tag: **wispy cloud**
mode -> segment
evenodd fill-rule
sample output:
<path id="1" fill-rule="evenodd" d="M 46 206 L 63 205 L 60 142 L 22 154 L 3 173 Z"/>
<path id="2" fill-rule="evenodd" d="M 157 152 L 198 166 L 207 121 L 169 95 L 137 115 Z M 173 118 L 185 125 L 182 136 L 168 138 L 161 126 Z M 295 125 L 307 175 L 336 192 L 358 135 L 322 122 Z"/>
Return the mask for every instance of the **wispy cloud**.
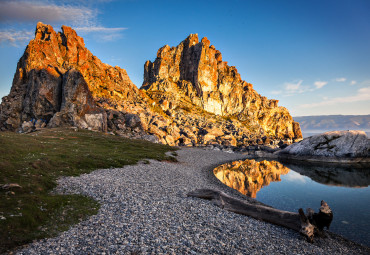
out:
<path id="1" fill-rule="evenodd" d="M 17 46 L 17 42 L 24 41 L 28 41 L 32 39 L 34 35 L 34 33 L 29 31 L 21 31 L 9 30 L 7 31 L 0 31 L 0 44 L 4 43 L 8 43 L 13 46 Z"/>
<path id="2" fill-rule="evenodd" d="M 289 82 L 285 82 L 283 88 L 285 89 L 281 92 L 287 96 L 291 96 L 297 94 L 301 94 L 307 92 L 314 91 L 315 89 L 310 86 L 307 86 L 303 85 L 303 80 L 295 80 L 297 81 Z"/>
<path id="3" fill-rule="evenodd" d="M 110 28 L 100 25 L 97 18 L 99 12 L 96 9 L 92 8 L 88 1 L 74 1 L 56 1 L 50 0 L 32 1 L 28 0 L 12 1 L 7 0 L 3 1 L 0 1 L 0 23 L 7 24 L 17 24 L 17 28 L 20 25 L 34 26 L 39 20 L 45 23 L 59 26 L 62 24 L 70 26 L 83 34 L 92 33 L 99 33 L 99 36 L 93 37 L 97 40 L 104 41 L 111 41 L 121 37 L 123 31 L 127 29 L 123 27 Z M 13 46 L 18 46 L 17 42 L 23 42 L 30 39 L 29 32 L 25 33 L 25 28 L 17 31 L 8 29 L 0 31 L 0 44 L 7 43 Z"/>
<path id="4" fill-rule="evenodd" d="M 352 86 L 354 85 L 357 84 L 357 81 L 353 80 L 350 82 L 351 87 Z"/>
<path id="5" fill-rule="evenodd" d="M 79 24 L 87 25 L 92 24 L 98 12 L 90 8 L 81 6 L 63 5 L 58 5 L 54 3 L 49 2 L 35 1 L 4 1 L 0 3 L 0 22 L 36 22 L 41 21 L 46 23 L 61 22 L 71 22 L 76 25 Z"/>
<path id="6" fill-rule="evenodd" d="M 300 94 L 311 91 L 314 91 L 315 89 L 309 86 L 307 86 L 303 85 L 303 80 L 294 80 L 296 81 L 286 82 L 285 82 L 280 90 L 276 90 L 269 92 L 273 95 L 279 95 L 290 96 L 298 94 Z"/>
<path id="7" fill-rule="evenodd" d="M 122 38 L 123 35 L 120 33 L 109 33 L 111 34 L 106 34 L 100 35 L 101 42 L 102 41 L 106 42 L 113 41 L 114 41 L 120 38 Z"/>
<path id="8" fill-rule="evenodd" d="M 370 87 L 363 87 L 365 88 L 360 88 L 357 92 L 357 94 L 353 96 L 342 97 L 338 97 L 326 100 L 318 103 L 306 104 L 301 105 L 300 108 L 310 108 L 319 107 L 338 104 L 349 103 L 365 101 L 370 101 Z"/>
<path id="9" fill-rule="evenodd" d="M 91 32 L 98 32 L 107 33 L 118 32 L 128 29 L 126 28 L 121 27 L 115 28 L 110 28 L 99 26 L 91 26 L 87 27 L 77 27 L 74 29 L 80 32 L 90 33 Z"/>
<path id="10" fill-rule="evenodd" d="M 274 95 L 279 95 L 283 93 L 283 91 L 282 90 L 279 90 L 275 91 L 271 91 L 270 93 Z"/>
<path id="11" fill-rule="evenodd" d="M 329 83 L 325 81 L 316 81 L 315 83 L 314 81 L 314 86 L 318 89 L 322 88 L 323 87 Z"/>
<path id="12" fill-rule="evenodd" d="M 348 79 L 344 77 L 339 77 L 341 78 L 335 78 L 334 81 L 339 82 L 344 82 Z"/>
<path id="13" fill-rule="evenodd" d="M 115 56 L 111 56 L 110 59 L 111 62 L 115 62 L 122 61 L 122 58 Z"/>
<path id="14" fill-rule="evenodd" d="M 81 32 L 82 34 L 95 33 L 99 33 L 99 40 L 104 41 L 113 41 L 117 39 L 122 37 L 121 31 L 123 31 L 127 29 L 127 28 L 122 27 L 114 28 L 110 28 L 99 26 L 89 26 L 87 27 L 79 27 L 75 28 L 77 32 Z"/>
<path id="15" fill-rule="evenodd" d="M 297 80 L 299 81 L 289 82 L 284 83 L 284 89 L 289 93 L 299 93 L 302 89 L 302 84 L 303 80 Z"/>

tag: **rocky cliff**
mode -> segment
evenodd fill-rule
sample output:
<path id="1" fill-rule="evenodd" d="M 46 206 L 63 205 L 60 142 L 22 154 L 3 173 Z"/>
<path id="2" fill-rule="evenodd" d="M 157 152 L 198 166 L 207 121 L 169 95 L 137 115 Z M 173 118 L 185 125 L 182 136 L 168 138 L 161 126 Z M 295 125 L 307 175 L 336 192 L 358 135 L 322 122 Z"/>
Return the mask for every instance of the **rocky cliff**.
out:
<path id="1" fill-rule="evenodd" d="M 271 100 L 258 94 L 253 88 L 252 84 L 243 81 L 235 67 L 227 65 L 227 62 L 223 61 L 221 53 L 212 45 L 208 39 L 204 38 L 199 42 L 197 34 L 192 34 L 176 47 L 164 46 L 158 50 L 157 57 L 154 62 L 146 61 L 144 68 L 144 82 L 142 86 L 154 100 L 162 102 L 162 107 L 173 109 L 188 107 L 184 102 L 189 102 L 209 113 L 237 120 L 244 126 L 256 133 L 277 138 L 297 139 L 302 137 L 299 124 L 293 120 L 286 108 L 278 106 L 278 100 Z M 171 102 L 171 106 L 166 105 L 166 101 Z"/>
<path id="2" fill-rule="evenodd" d="M 46 25 L 39 22 L 36 27 L 35 38 L 30 42 L 18 63 L 11 90 L 9 95 L 3 98 L 0 110 L 0 121 L 2 130 L 21 130 L 22 124 L 32 122 L 38 125 L 51 127 L 62 126 L 74 126 L 103 131 L 114 131 L 124 136 L 157 140 L 156 136 L 149 137 L 150 132 L 155 135 L 155 131 L 151 132 L 150 123 L 154 121 L 160 122 L 166 125 L 168 121 L 159 113 L 154 108 L 155 103 L 132 83 L 125 70 L 118 67 L 113 67 L 103 63 L 86 48 L 83 39 L 77 35 L 75 31 L 69 27 L 63 26 L 62 32 L 56 33 L 50 25 Z M 160 141 L 165 142 L 162 135 Z"/>
<path id="3" fill-rule="evenodd" d="M 40 22 L 36 26 L 35 37 L 30 42 L 18 63 L 11 90 L 8 96 L 4 97 L 0 106 L 0 130 L 24 131 L 28 128 L 70 126 L 115 133 L 127 137 L 146 139 L 173 145 L 220 144 L 230 146 L 268 143 L 274 143 L 278 140 L 289 140 L 301 138 L 299 124 L 294 122 L 286 109 L 277 105 L 277 100 L 270 100 L 257 94 L 252 85 L 242 81 L 235 67 L 230 67 L 223 61 L 220 53 L 204 37 L 200 43 L 196 35 L 191 35 L 177 47 L 172 48 L 165 46 L 158 51 L 155 63 L 146 62 L 143 90 L 138 89 L 131 81 L 124 69 L 104 64 L 87 49 L 82 38 L 70 27 L 63 26 L 61 32 L 55 32 L 53 28 Z"/>

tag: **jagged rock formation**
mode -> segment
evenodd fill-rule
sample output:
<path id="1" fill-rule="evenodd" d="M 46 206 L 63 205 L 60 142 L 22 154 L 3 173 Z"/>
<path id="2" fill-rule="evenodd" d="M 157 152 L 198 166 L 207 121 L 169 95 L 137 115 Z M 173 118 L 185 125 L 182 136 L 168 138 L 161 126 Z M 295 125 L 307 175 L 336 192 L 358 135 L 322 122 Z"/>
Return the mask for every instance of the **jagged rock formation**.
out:
<path id="1" fill-rule="evenodd" d="M 275 144 L 281 140 L 291 141 L 301 137 L 299 124 L 294 122 L 286 109 L 277 106 L 277 100 L 269 100 L 259 95 L 253 90 L 252 85 L 242 81 L 235 68 L 227 66 L 222 60 L 221 55 L 205 38 L 199 44 L 196 36 L 191 35 L 175 49 L 166 46 L 159 50 L 157 59 L 154 63 L 146 62 L 145 70 L 144 90 L 138 89 L 131 81 L 124 69 L 104 64 L 87 49 L 82 38 L 70 27 L 62 26 L 62 32 L 55 32 L 51 26 L 39 22 L 36 27 L 35 38 L 31 40 L 18 64 L 10 94 L 3 98 L 0 108 L 0 130 L 25 131 L 40 127 L 76 126 L 76 127 L 115 133 L 126 137 L 146 139 L 172 145 L 222 144 L 228 146 L 236 146 L 254 144 Z"/>
<path id="2" fill-rule="evenodd" d="M 39 22 L 35 32 L 35 38 L 31 40 L 18 64 L 10 94 L 3 98 L 0 110 L 1 129 L 18 130 L 25 121 L 26 126 L 29 121 L 35 122 L 40 121 L 46 123 L 48 127 L 64 126 L 64 125 L 103 131 L 114 131 L 125 136 L 155 140 L 158 138 L 148 136 L 151 132 L 150 123 L 156 121 L 166 125 L 168 121 L 160 114 L 154 111 L 161 111 L 153 107 L 154 102 L 132 83 L 125 70 L 118 67 L 113 67 L 103 63 L 86 48 L 83 39 L 77 35 L 75 31 L 69 27 L 63 26 L 62 32 L 56 33 L 50 25 L 46 25 Z M 164 143 L 166 134 L 159 138 Z"/>
<path id="3" fill-rule="evenodd" d="M 258 162 L 254 160 L 249 160 L 247 159 L 224 164 L 215 168 L 213 171 L 215 176 L 223 183 L 228 186 L 239 191 L 239 192 L 243 194 L 251 197 L 256 199 L 257 192 L 263 187 L 268 185 L 272 182 L 281 181 L 280 175 L 284 175 L 288 173 L 289 169 L 280 163 L 275 161 L 265 161 Z"/>
<path id="4" fill-rule="evenodd" d="M 258 94 L 253 88 L 252 84 L 243 81 L 234 66 L 227 66 L 227 62 L 223 61 L 221 53 L 212 45 L 208 39 L 204 38 L 199 42 L 197 34 L 192 34 L 176 47 L 164 46 L 158 50 L 157 57 L 154 62 L 146 61 L 144 68 L 144 82 L 142 86 L 154 100 L 160 102 L 164 110 L 174 110 L 178 112 L 177 108 L 183 108 L 188 109 L 190 105 L 196 106 L 204 111 L 228 118 L 234 119 L 232 125 L 237 126 L 238 121 L 243 126 L 255 133 L 277 138 L 298 139 L 302 137 L 299 124 L 293 120 L 286 108 L 278 106 L 278 100 L 270 100 Z M 237 133 L 239 141 L 245 137 Z"/>

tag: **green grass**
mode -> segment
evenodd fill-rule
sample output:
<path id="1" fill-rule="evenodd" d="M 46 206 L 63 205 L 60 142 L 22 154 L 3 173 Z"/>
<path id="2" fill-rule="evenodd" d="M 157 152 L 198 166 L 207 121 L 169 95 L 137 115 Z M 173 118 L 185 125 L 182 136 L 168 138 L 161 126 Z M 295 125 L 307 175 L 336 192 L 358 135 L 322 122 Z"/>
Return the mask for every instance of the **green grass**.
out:
<path id="1" fill-rule="evenodd" d="M 69 226 L 78 222 L 91 215 L 96 214 L 99 208 L 99 204 L 90 198 L 79 195 L 54 195 L 50 192 L 56 185 L 56 179 L 61 176 L 76 176 L 100 168 L 120 167 L 124 165 L 135 164 L 139 161 L 150 159 L 176 161 L 173 156 L 166 156 L 164 152 L 176 150 L 171 147 L 139 140 L 132 140 L 91 131 L 75 131 L 68 129 L 46 129 L 29 134 L 21 134 L 6 132 L 0 132 L 0 253 L 37 239 L 54 236 L 61 231 L 67 230 Z M 15 187 L 4 189 L 3 185 L 11 183 L 17 184 L 21 187 Z"/>

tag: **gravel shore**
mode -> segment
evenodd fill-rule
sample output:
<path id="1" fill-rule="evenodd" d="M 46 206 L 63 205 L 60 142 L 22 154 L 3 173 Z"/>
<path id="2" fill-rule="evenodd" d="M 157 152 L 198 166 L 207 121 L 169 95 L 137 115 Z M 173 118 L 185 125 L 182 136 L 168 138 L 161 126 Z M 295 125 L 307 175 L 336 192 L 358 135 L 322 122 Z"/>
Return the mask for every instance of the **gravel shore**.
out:
<path id="1" fill-rule="evenodd" d="M 150 161 L 150 164 L 140 164 L 123 168 L 98 170 L 78 177 L 68 177 L 58 180 L 57 192 L 83 194 L 92 197 L 102 203 L 99 213 L 61 233 L 58 237 L 41 240 L 18 250 L 16 254 L 177 254 L 370 254 L 370 249 L 353 243 L 335 235 L 325 239 L 319 239 L 313 244 L 308 243 L 296 232 L 221 209 L 206 200 L 186 197 L 188 192 L 198 188 L 208 188 L 222 190 L 228 194 L 242 199 L 246 199 L 233 190 L 220 183 L 213 175 L 212 168 L 225 162 L 244 158 L 245 155 L 193 148 L 184 148 L 178 151 L 178 163 Z"/>

